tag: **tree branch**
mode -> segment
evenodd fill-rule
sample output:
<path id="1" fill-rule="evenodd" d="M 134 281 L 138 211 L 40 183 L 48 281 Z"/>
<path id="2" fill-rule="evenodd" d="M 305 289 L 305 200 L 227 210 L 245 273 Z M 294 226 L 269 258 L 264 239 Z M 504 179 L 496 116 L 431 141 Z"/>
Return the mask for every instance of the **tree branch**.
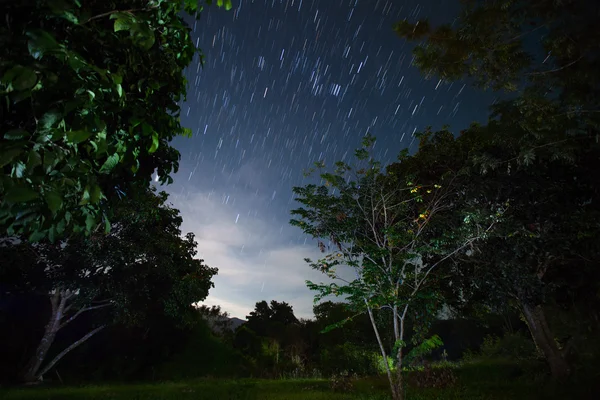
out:
<path id="1" fill-rule="evenodd" d="M 107 303 L 98 305 L 95 306 L 85 307 L 79 310 L 73 315 L 59 326 L 59 329 L 61 329 L 74 320 L 80 315 L 84 312 L 96 309 L 104 308 L 113 305 L 110 303 Z"/>
<path id="2" fill-rule="evenodd" d="M 98 332 L 106 327 L 106 325 L 101 326 L 91 331 L 80 339 L 72 344 L 60 353 L 45 367 L 37 374 L 38 381 L 46 373 L 61 359 L 67 354 L 74 349 L 86 341 Z"/>

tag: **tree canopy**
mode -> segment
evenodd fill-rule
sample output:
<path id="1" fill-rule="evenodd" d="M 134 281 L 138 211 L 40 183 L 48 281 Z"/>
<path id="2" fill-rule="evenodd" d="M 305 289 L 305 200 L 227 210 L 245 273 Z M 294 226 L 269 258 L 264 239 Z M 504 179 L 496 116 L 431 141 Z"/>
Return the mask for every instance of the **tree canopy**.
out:
<path id="1" fill-rule="evenodd" d="M 212 286 L 212 278 L 218 271 L 205 265 L 202 260 L 196 259 L 196 244 L 193 233 L 181 238 L 180 225 L 182 221 L 178 211 L 168 206 L 166 193 L 155 194 L 155 189 L 147 189 L 143 194 L 139 192 L 118 203 L 110 234 L 98 233 L 87 238 L 79 237 L 53 244 L 46 241 L 35 243 L 5 244 L 0 249 L 3 261 L 0 272 L 4 284 L 3 295 L 10 296 L 20 291 L 48 298 L 52 307 L 44 335 L 24 374 L 25 381 L 37 380 L 55 364 L 65 353 L 61 353 L 42 369 L 42 363 L 58 331 L 84 313 L 102 308 L 105 314 L 95 319 L 97 323 L 83 339 L 73 344 L 78 345 L 111 323 L 121 323 L 140 326 L 160 314 L 171 318 L 177 326 L 196 321 L 197 312 L 192 310 L 192 304 L 204 300 Z M 75 347 L 68 347 L 67 352 Z"/>
<path id="2" fill-rule="evenodd" d="M 107 231 L 111 225 L 111 199 L 129 195 L 132 182 L 148 182 L 155 171 L 161 183 L 172 182 L 170 174 L 177 171 L 180 154 L 169 143 L 176 135 L 191 135 L 179 122 L 179 102 L 185 98 L 187 82 L 182 72 L 197 52 L 190 35 L 190 28 L 179 13 L 184 10 L 197 17 L 200 10 L 195 0 L 128 0 L 119 2 L 60 0 L 26 0 L 17 2 L 3 2 L 5 21 L 0 28 L 0 45 L 3 49 L 0 71 L 0 164 L 2 171 L 0 178 L 0 227 L 10 235 L 25 235 L 33 242 L 47 237 L 51 240 L 80 232 L 91 233 L 100 223 Z"/>

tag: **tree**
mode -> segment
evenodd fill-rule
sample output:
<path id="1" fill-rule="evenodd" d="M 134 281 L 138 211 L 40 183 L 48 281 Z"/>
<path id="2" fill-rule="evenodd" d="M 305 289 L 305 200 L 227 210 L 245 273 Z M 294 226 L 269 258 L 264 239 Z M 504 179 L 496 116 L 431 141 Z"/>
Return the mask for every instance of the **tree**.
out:
<path id="1" fill-rule="evenodd" d="M 484 237 L 502 214 L 501 208 L 488 214 L 454 213 L 453 200 L 456 195 L 453 182 L 456 177 L 454 173 L 438 174 L 436 170 L 426 168 L 429 158 L 419 153 L 411 158 L 405 150 L 400 156 L 400 162 L 382 172 L 379 164 L 370 157 L 368 151 L 374 143 L 374 138 L 368 136 L 363 139 L 363 148 L 356 151 L 357 160 L 365 164 L 356 168 L 339 161 L 335 173 L 321 173 L 321 185 L 312 184 L 293 188 L 298 200 L 304 207 L 291 211 L 296 217 L 289 222 L 316 239 L 321 252 L 328 253 L 318 261 L 306 260 L 311 267 L 326 274 L 334 282 L 317 284 L 307 281 L 309 288 L 318 292 L 315 302 L 328 295 L 343 296 L 356 308 L 368 314 L 383 358 L 393 398 L 402 399 L 404 394 L 402 373 L 407 321 L 412 319 L 418 331 L 435 314 L 437 292 L 434 276 L 438 267 L 446 260 L 466 250 L 477 240 Z M 378 309 L 388 310 L 392 321 L 395 343 L 390 355 L 396 365 L 396 371 L 393 375 L 388 362 L 388 353 L 373 312 Z M 443 227 L 451 223 L 456 226 L 451 235 L 445 235 Z M 341 267 L 349 267 L 351 274 L 338 271 Z M 424 136 L 422 144 L 430 143 L 428 138 Z M 317 162 L 317 168 L 322 169 L 324 165 Z"/>
<path id="2" fill-rule="evenodd" d="M 228 312 L 222 311 L 220 306 L 214 305 L 210 307 L 205 305 L 201 305 L 198 309 L 199 315 L 200 313 L 202 319 L 207 322 L 213 333 L 220 336 L 225 336 L 230 333 L 231 333 L 233 329 L 233 325 Z"/>
<path id="3" fill-rule="evenodd" d="M 28 382 L 38 381 L 65 355 L 103 329 L 107 324 L 119 322 L 129 325 L 143 325 L 147 319 L 157 315 L 165 315 L 177 321 L 180 325 L 193 322 L 198 315 L 191 305 L 204 299 L 213 285 L 211 279 L 218 271 L 203 264 L 203 260 L 195 259 L 197 245 L 192 234 L 181 237 L 179 212 L 167 206 L 167 193 L 156 194 L 154 189 L 143 192 L 119 202 L 110 235 L 99 233 L 88 238 L 79 237 L 55 244 L 44 242 L 33 244 L 25 242 L 0 247 L 2 254 L 2 281 L 10 284 L 6 294 L 21 292 L 48 297 L 51 307 L 51 312 L 42 337 L 23 372 L 23 381 Z M 102 307 L 107 313 L 94 318 L 95 324 L 88 333 L 59 353 L 44 365 L 57 333 L 82 314 Z"/>
<path id="4" fill-rule="evenodd" d="M 246 325 L 247 327 L 261 336 L 266 336 L 273 333 L 274 330 L 293 324 L 297 324 L 299 321 L 294 315 L 292 306 L 285 302 L 279 302 L 275 300 L 271 300 L 270 304 L 263 300 L 263 301 L 256 303 L 255 308 L 246 318 Z"/>
<path id="5" fill-rule="evenodd" d="M 532 2 L 512 1 L 465 1 L 463 13 L 452 26 L 445 25 L 432 29 L 425 19 L 414 24 L 404 20 L 394 28 L 403 38 L 422 41 L 415 50 L 415 63 L 429 76 L 436 75 L 448 81 L 470 76 L 481 86 L 518 92 L 517 97 L 494 104 L 488 126 L 478 132 L 470 131 L 471 144 L 464 147 L 467 163 L 486 178 L 474 180 L 471 193 L 477 192 L 484 199 L 478 206 L 484 208 L 489 200 L 510 202 L 511 206 L 505 221 L 474 257 L 464 258 L 461 263 L 464 270 L 460 275 L 469 276 L 468 285 L 478 284 L 477 292 L 487 294 L 488 304 L 512 298 L 523 313 L 537 346 L 548 362 L 554 377 L 563 378 L 570 373 L 566 358 L 567 350 L 558 346 L 544 310 L 553 302 L 552 297 L 557 288 L 568 286 L 566 276 L 577 274 L 592 276 L 598 260 L 597 246 L 593 243 L 599 232 L 593 221 L 598 218 L 598 169 L 600 152 L 597 139 L 600 132 L 599 95 L 600 39 L 595 20 L 597 5 L 592 2 L 566 1 L 558 2 L 541 0 Z M 457 140 L 462 147 L 467 140 L 462 137 Z"/>
<path id="6" fill-rule="evenodd" d="M 0 177 L 0 228 L 9 235 L 25 235 L 32 242 L 48 237 L 51 241 L 78 232 L 91 233 L 101 222 L 107 230 L 110 226 L 112 199 L 128 195 L 132 186 L 128 182 L 149 183 L 152 173 L 156 171 L 162 184 L 172 182 L 170 174 L 177 171 L 180 154 L 168 144 L 175 136 L 192 134 L 179 121 L 179 102 L 186 95 L 186 80 L 182 71 L 192 60 L 196 52 L 188 26 L 180 15 L 181 8 L 198 18 L 200 9 L 195 0 L 121 0 L 117 6 L 109 2 L 94 0 L 82 2 L 73 0 L 26 0 L 15 2 L 2 2 L 5 21 L 0 28 L 0 46 L 4 49 L 0 67 L 0 166 L 2 170 Z M 231 6 L 230 1 L 217 1 L 219 5 Z"/>

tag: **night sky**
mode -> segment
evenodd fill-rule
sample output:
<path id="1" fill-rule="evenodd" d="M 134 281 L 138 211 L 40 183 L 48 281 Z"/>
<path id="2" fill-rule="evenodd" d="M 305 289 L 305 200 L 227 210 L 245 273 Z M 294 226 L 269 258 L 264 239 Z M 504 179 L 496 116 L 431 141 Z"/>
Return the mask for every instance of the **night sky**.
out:
<path id="1" fill-rule="evenodd" d="M 220 269 L 205 305 L 217 304 L 234 316 L 244 318 L 258 301 L 274 299 L 292 304 L 298 317 L 312 316 L 312 294 L 305 286 L 305 279 L 322 280 L 322 275 L 310 269 L 302 259 L 319 256 L 315 243 L 289 224 L 290 210 L 297 207 L 292 195 L 292 187 L 304 184 L 303 171 L 320 159 L 330 165 L 339 160 L 349 161 L 367 131 L 377 137 L 376 156 L 384 162 L 394 162 L 399 151 L 408 146 L 414 150 L 417 144 L 413 133 L 431 125 L 434 129 L 448 123 L 456 132 L 475 120 L 484 121 L 493 96 L 479 92 L 462 82 L 446 83 L 434 78 L 427 81 L 412 63 L 412 46 L 396 36 L 392 29 L 393 22 L 407 18 L 410 22 L 427 16 L 432 23 L 451 22 L 458 10 L 458 1 L 368 0 L 272 0 L 234 1 L 234 8 L 227 12 L 213 6 L 206 10 L 199 21 L 190 20 L 195 43 L 204 51 L 206 63 L 203 68 L 195 61 L 185 73 L 189 82 L 188 99 L 182 105 L 182 123 L 193 130 L 193 139 L 179 138 L 172 143 L 182 154 L 181 165 L 174 184 L 166 187 L 174 206 L 182 211 L 184 232 L 193 231 L 197 236 L 199 256 L 209 265 Z"/>

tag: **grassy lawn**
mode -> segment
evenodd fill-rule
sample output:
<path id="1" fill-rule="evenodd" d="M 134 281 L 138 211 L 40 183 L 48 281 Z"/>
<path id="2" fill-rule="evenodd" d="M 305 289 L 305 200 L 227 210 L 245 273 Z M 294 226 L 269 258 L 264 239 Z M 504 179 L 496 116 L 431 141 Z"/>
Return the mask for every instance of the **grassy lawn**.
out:
<path id="1" fill-rule="evenodd" d="M 78 399 L 101 400 L 189 400 L 196 399 L 219 400 L 293 400 L 297 399 L 318 400 L 324 399 L 373 400 L 389 400 L 387 382 L 384 378 L 361 379 L 355 383 L 353 392 L 347 393 L 338 393 L 331 391 L 328 380 L 264 380 L 244 379 L 238 380 L 216 379 L 203 379 L 180 382 L 170 382 L 146 384 L 126 384 L 78 386 L 54 386 L 26 388 L 0 389 L 0 400 L 73 400 Z M 427 389 L 409 388 L 407 392 L 407 400 L 462 399 L 482 400 L 545 399 L 598 399 L 590 383 L 576 383 L 560 385 L 548 381 L 542 376 L 529 373 L 524 375 L 520 369 L 509 363 L 477 363 L 464 366 L 457 371 L 458 383 L 452 387 L 444 389 Z"/>

